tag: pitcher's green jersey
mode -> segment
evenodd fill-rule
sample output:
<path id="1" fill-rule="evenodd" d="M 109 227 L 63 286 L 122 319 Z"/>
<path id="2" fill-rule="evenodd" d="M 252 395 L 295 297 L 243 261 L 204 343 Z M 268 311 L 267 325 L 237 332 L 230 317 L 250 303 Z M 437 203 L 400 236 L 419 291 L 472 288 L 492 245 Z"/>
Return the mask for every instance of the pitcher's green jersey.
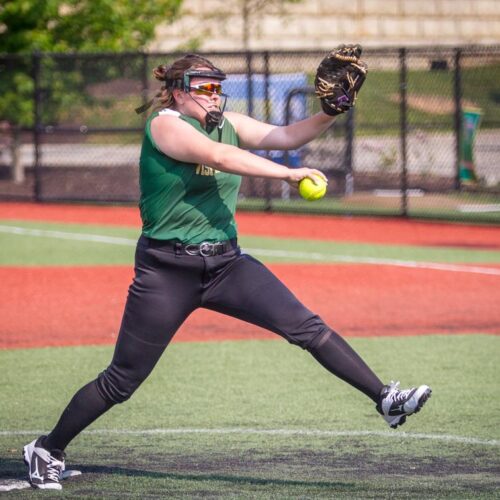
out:
<path id="1" fill-rule="evenodd" d="M 205 131 L 197 120 L 167 109 L 152 114 L 147 120 L 140 158 L 140 174 L 139 178 L 141 195 L 139 204 L 143 226 L 142 233 L 148 237 L 161 240 L 174 240 L 184 243 L 200 243 L 204 241 L 219 241 L 235 238 L 237 233 L 234 217 L 241 176 L 218 171 L 212 167 L 178 161 L 162 153 L 152 139 L 150 127 L 152 119 L 163 113 L 177 115 L 214 141 L 218 141 L 220 132 L 217 128 L 209 134 Z M 238 145 L 239 141 L 234 127 L 226 119 L 221 132 L 220 141 L 227 144 Z"/>

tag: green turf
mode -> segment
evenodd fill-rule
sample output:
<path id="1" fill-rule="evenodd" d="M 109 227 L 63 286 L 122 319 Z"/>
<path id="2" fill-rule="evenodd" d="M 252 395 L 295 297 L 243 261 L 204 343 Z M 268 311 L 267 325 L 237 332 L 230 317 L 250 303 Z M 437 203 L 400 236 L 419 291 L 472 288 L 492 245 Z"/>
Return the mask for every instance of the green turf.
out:
<path id="1" fill-rule="evenodd" d="M 63 496 L 74 498 L 342 498 L 495 498 L 499 490 L 500 404 L 494 394 L 500 376 L 498 365 L 500 350 L 499 337 L 478 335 L 396 338 L 355 339 L 351 342 L 383 380 L 400 379 L 403 385 L 426 382 L 434 388 L 434 396 L 420 414 L 411 418 L 401 430 L 390 431 L 365 397 L 326 372 L 308 354 L 281 341 L 247 341 L 214 343 L 172 344 L 152 375 L 129 403 L 113 409 L 70 445 L 68 465 L 83 470 L 84 476 L 65 481 Z M 0 387 L 0 482 L 25 475 L 19 451 L 39 431 L 49 430 L 73 393 L 106 366 L 112 354 L 112 347 L 76 347 L 1 351 L 2 380 Z M 139 229 L 108 226 L 2 221 L 0 225 L 46 231 L 38 237 L 0 232 L 0 265 L 131 265 Z M 244 248 L 263 260 L 286 262 L 333 262 L 343 257 L 474 263 L 499 263 L 500 252 L 466 248 L 467 241 L 452 247 L 426 247 L 355 244 L 245 236 L 240 239 Z M 7 497 L 26 498 L 47 494 L 26 490 L 1 494 Z M 87 235 L 120 238 L 107 243 L 88 241 Z M 61 238 L 69 233 L 83 237 L 79 240 Z M 273 251 L 289 251 L 288 257 L 273 255 Z M 160 432 L 149 434 L 140 431 L 156 429 Z"/>
<path id="2" fill-rule="evenodd" d="M 139 233 L 139 229 L 104 226 L 29 222 L 23 221 L 0 221 L 0 226 L 43 231 L 42 235 L 35 237 L 30 234 L 13 234 L 0 231 L 0 265 L 130 265 L 133 261 L 134 249 Z M 346 256 L 354 260 L 371 258 L 444 263 L 500 263 L 500 251 L 466 248 L 468 241 L 457 241 L 455 246 L 422 247 L 406 245 L 388 245 L 309 240 L 303 239 L 241 236 L 240 243 L 244 250 L 267 262 L 341 262 Z M 87 240 L 95 236 L 103 236 L 107 238 L 117 238 L 106 243 Z M 76 234 L 84 239 L 66 239 L 62 236 L 74 238 Z"/>
<path id="3" fill-rule="evenodd" d="M 140 498 L 197 498 L 202 496 L 240 498 L 494 498 L 498 484 L 500 433 L 498 422 L 500 403 L 494 395 L 495 380 L 499 380 L 499 337 L 477 335 L 355 339 L 349 341 L 384 380 L 399 378 L 403 385 L 425 382 L 433 387 L 433 396 L 421 413 L 410 418 L 403 428 L 391 431 L 373 409 L 373 403 L 319 366 L 307 353 L 282 341 L 244 341 L 171 345 L 154 372 L 128 403 L 115 408 L 88 428 L 92 433 L 81 434 L 69 448 L 68 466 L 83 469 L 84 476 L 64 482 L 65 492 L 73 498 Z M 73 393 L 106 366 L 113 350 L 109 347 L 79 347 L 0 351 L 3 379 L 0 388 L 0 478 L 20 478 L 24 472 L 19 450 L 34 434 L 7 434 L 13 432 L 49 429 Z M 369 432 L 365 435 L 308 435 L 297 432 L 313 430 L 325 432 Z M 170 430 L 171 434 L 125 434 L 119 432 L 150 429 Z M 212 432 L 171 433 L 176 429 L 220 429 Z M 34 498 L 35 492 L 25 491 L 6 494 L 18 498 Z M 276 429 L 295 430 L 296 434 L 258 433 Z M 477 441 L 458 441 L 460 437 Z"/>
<path id="4" fill-rule="evenodd" d="M 45 231 L 43 236 L 38 237 L 8 233 L 0 231 L 0 265 L 55 265 L 59 266 L 68 265 L 117 265 L 132 264 L 136 243 L 141 229 L 111 226 L 68 224 L 8 220 L 0 222 L 0 226 L 8 226 L 18 228 L 36 229 Z M 128 240 L 111 243 L 95 242 L 87 240 L 64 239 L 60 236 L 74 238 L 75 232 L 88 238 L 95 235 Z M 47 231 L 59 232 L 64 234 L 47 233 Z"/>

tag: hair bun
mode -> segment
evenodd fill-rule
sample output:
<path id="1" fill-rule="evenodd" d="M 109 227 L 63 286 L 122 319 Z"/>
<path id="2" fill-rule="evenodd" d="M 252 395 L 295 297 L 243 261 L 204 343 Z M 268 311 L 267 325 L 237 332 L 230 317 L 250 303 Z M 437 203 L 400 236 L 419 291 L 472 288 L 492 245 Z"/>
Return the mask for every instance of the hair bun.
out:
<path id="1" fill-rule="evenodd" d="M 153 70 L 153 74 L 156 79 L 160 81 L 164 81 L 166 80 L 166 76 L 169 68 L 165 65 L 159 65 Z"/>

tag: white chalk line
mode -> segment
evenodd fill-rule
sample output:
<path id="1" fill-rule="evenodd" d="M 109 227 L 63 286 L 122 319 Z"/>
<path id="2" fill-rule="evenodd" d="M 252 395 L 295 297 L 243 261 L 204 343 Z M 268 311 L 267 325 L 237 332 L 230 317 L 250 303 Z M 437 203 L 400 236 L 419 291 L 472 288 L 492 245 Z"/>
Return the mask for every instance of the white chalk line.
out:
<path id="1" fill-rule="evenodd" d="M 338 262 L 358 264 L 382 265 L 420 269 L 430 269 L 434 270 L 500 276 L 500 269 L 477 266 L 452 264 L 384 258 L 360 257 L 348 255 L 338 255 L 325 253 L 254 248 L 245 248 L 245 252 L 264 257 L 275 257 L 321 261 L 326 262 Z M 76 233 L 50 230 L 30 229 L 21 227 L 0 225 L 0 232 L 25 236 L 30 236 L 102 243 L 107 244 L 127 246 L 135 246 L 138 240 L 128 238 L 82 233 Z"/>
<path id="2" fill-rule="evenodd" d="M 446 434 L 409 433 L 401 431 L 337 431 L 306 429 L 266 429 L 244 428 L 159 428 L 157 429 L 96 429 L 83 431 L 83 434 L 94 435 L 163 435 L 196 434 L 223 435 L 231 434 L 248 435 L 275 436 L 333 437 L 380 437 L 384 438 L 434 440 L 438 441 L 476 445 L 500 446 L 500 440 L 458 436 Z M 0 431 L 0 436 L 39 436 L 47 433 L 46 431 L 36 430 L 13 430 L 11 431 Z"/>
<path id="3" fill-rule="evenodd" d="M 472 273 L 480 274 L 495 275 L 500 276 L 500 269 L 476 266 L 449 264 L 420 261 L 411 261 L 396 259 L 375 258 L 344 255 L 335 255 L 323 254 L 315 252 L 305 252 L 257 249 L 248 249 L 252 254 L 270 257 L 276 257 L 306 259 L 322 261 L 328 261 L 352 263 L 356 263 L 414 268 L 429 269 L 444 271 Z"/>
<path id="4" fill-rule="evenodd" d="M 18 489 L 26 489 L 31 487 L 29 481 L 22 479 L 4 479 L 0 478 L 0 492 L 5 491 L 10 491 Z M 70 470 L 66 469 L 62 474 L 62 479 L 65 480 L 77 476 L 81 475 L 81 471 L 75 470 Z"/>
<path id="5" fill-rule="evenodd" d="M 20 490 L 30 488 L 30 484 L 28 481 L 20 479 L 0 479 L 0 492 L 5 492 L 15 490 Z"/>
<path id="6" fill-rule="evenodd" d="M 76 233 L 50 230 L 30 229 L 21 227 L 0 225 L 0 232 L 26 236 L 45 237 L 50 238 L 63 239 L 75 241 L 84 241 L 118 245 L 133 246 L 137 243 L 137 240 L 128 238 L 99 235 L 83 233 Z"/>

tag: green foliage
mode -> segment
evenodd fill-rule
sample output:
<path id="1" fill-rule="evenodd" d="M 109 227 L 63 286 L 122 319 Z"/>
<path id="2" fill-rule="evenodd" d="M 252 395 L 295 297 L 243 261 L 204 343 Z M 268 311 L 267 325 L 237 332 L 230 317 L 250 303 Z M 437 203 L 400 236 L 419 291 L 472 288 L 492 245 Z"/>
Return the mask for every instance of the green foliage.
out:
<path id="1" fill-rule="evenodd" d="M 6 120 L 11 123 L 21 126 L 31 126 L 33 122 L 33 99 L 34 83 L 30 75 L 22 71 L 2 70 L 6 69 L 4 64 L 0 63 L 0 73 L 2 73 L 2 77 L 0 81 L 0 121 Z"/>
<path id="2" fill-rule="evenodd" d="M 178 12 L 182 0 L 136 0 L 132 2 L 126 0 L 7 0 L 0 9 L 0 53 L 24 53 L 36 50 L 47 52 L 64 52 L 71 51 L 90 52 L 119 51 L 139 49 L 154 37 L 154 29 L 159 22 L 172 20 Z"/>
<path id="3" fill-rule="evenodd" d="M 33 79 L 34 65 L 30 54 L 35 51 L 48 53 L 85 52 L 91 53 L 131 51 L 143 48 L 154 36 L 155 26 L 161 22 L 173 20 L 177 14 L 182 0 L 137 0 L 133 2 L 125 0 L 11 0 L 0 5 L 0 54 L 20 54 L 22 58 L 0 57 L 0 71 L 2 75 L 0 82 L 0 119 L 18 126 L 33 126 Z M 113 77 L 113 69 L 96 72 L 88 68 L 84 72 L 75 65 L 67 67 L 56 59 L 49 56 L 43 58 L 43 74 L 39 75 L 41 89 L 51 93 L 42 97 L 50 102 L 44 109 L 42 120 L 44 124 L 58 124 L 59 113 L 69 105 L 88 105 L 91 100 L 82 90 L 89 81 L 105 81 Z"/>

